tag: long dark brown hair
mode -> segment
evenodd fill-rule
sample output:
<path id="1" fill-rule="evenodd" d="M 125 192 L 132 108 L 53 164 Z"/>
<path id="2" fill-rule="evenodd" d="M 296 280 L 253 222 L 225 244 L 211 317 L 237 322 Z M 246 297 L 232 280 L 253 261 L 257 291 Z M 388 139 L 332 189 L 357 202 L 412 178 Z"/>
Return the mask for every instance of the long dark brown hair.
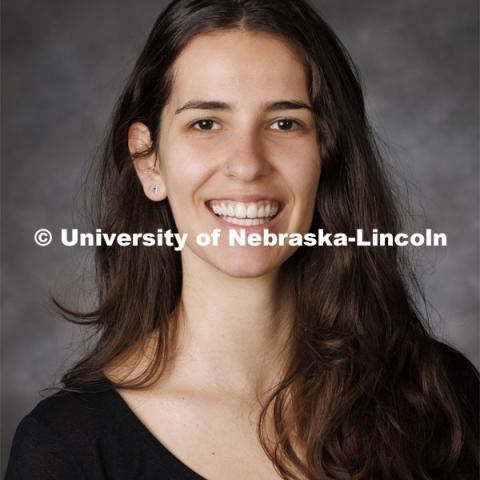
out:
<path id="1" fill-rule="evenodd" d="M 288 261 L 292 271 L 296 306 L 295 326 L 290 339 L 292 354 L 283 380 L 274 388 L 259 417 L 258 434 L 263 447 L 284 479 L 335 479 L 476 479 L 478 432 L 464 414 L 464 406 L 447 371 L 442 351 L 417 306 L 421 297 L 405 255 L 395 247 L 349 247 L 300 247 Z M 358 229 L 395 233 L 400 231 L 400 214 L 367 118 L 358 74 L 344 46 L 315 10 L 303 0 L 174 0 L 158 18 L 116 106 L 100 164 L 93 227 L 106 232 L 154 232 L 158 229 L 177 231 L 168 200 L 153 203 L 145 195 L 132 164 L 127 142 L 129 125 L 139 120 L 149 127 L 153 141 L 149 154 L 158 147 L 161 113 L 171 91 L 173 62 L 193 36 L 214 30 L 239 29 L 269 33 L 283 38 L 302 53 L 308 72 L 310 98 L 315 114 L 323 167 L 311 229 L 352 234 Z M 143 388 L 159 377 L 173 354 L 182 284 L 181 255 L 170 248 L 101 246 L 96 248 L 96 275 L 99 306 L 87 314 L 74 311 L 53 300 L 63 315 L 71 321 L 92 326 L 97 335 L 94 347 L 61 378 L 65 389 L 86 391 L 115 387 Z M 132 380 L 113 382 L 104 375 L 107 368 L 143 346 L 154 333 L 157 337 L 151 361 Z M 271 408 L 276 441 L 267 441 L 265 426 Z"/>

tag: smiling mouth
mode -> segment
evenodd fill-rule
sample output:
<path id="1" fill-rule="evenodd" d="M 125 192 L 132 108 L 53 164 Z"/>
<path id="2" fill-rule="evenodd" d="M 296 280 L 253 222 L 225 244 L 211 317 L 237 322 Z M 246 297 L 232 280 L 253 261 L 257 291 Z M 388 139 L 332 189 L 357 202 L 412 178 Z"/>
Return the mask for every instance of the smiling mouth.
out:
<path id="1" fill-rule="evenodd" d="M 279 214 L 284 206 L 278 200 L 262 200 L 254 202 L 242 202 L 227 200 L 211 200 L 205 203 L 210 211 L 218 217 L 229 223 L 238 225 L 251 226 L 267 224 Z"/>

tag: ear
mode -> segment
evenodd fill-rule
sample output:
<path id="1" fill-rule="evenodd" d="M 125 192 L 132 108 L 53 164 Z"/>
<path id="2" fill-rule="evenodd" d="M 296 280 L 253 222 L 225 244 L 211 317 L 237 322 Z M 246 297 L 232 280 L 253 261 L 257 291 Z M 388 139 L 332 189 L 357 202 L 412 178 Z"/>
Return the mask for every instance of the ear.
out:
<path id="1" fill-rule="evenodd" d="M 145 195 L 152 201 L 159 201 L 163 200 L 167 197 L 166 186 L 160 171 L 156 165 L 156 153 L 152 152 L 151 154 L 138 156 L 137 155 L 147 150 L 151 147 L 152 143 L 149 129 L 146 125 L 140 122 L 135 122 L 129 127 L 128 138 L 128 147 L 132 158 L 132 162 L 139 179 L 142 184 Z"/>

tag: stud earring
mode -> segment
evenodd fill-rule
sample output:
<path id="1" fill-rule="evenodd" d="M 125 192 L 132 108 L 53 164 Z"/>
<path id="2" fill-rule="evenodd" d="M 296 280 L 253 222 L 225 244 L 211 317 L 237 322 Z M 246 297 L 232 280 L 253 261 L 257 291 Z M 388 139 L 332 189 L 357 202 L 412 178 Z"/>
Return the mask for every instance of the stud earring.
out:
<path id="1" fill-rule="evenodd" d="M 160 187 L 159 185 L 156 185 L 152 186 L 151 190 L 155 193 L 158 193 L 160 191 Z"/>

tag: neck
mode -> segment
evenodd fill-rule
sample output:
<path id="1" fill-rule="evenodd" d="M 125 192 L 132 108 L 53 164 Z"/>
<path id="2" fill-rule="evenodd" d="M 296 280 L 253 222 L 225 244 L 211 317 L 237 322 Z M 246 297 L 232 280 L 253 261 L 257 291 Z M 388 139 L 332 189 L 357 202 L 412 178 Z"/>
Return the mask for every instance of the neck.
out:
<path id="1" fill-rule="evenodd" d="M 168 377 L 178 384 L 216 393 L 232 394 L 236 396 L 258 398 L 276 383 L 288 357 L 288 344 L 293 318 L 293 299 L 287 287 L 286 274 L 277 270 L 256 278 L 235 278 L 225 274 L 192 254 L 187 254 L 187 258 L 182 259 L 184 282 L 182 288 L 182 297 L 179 313 L 179 331 L 176 357 Z"/>

